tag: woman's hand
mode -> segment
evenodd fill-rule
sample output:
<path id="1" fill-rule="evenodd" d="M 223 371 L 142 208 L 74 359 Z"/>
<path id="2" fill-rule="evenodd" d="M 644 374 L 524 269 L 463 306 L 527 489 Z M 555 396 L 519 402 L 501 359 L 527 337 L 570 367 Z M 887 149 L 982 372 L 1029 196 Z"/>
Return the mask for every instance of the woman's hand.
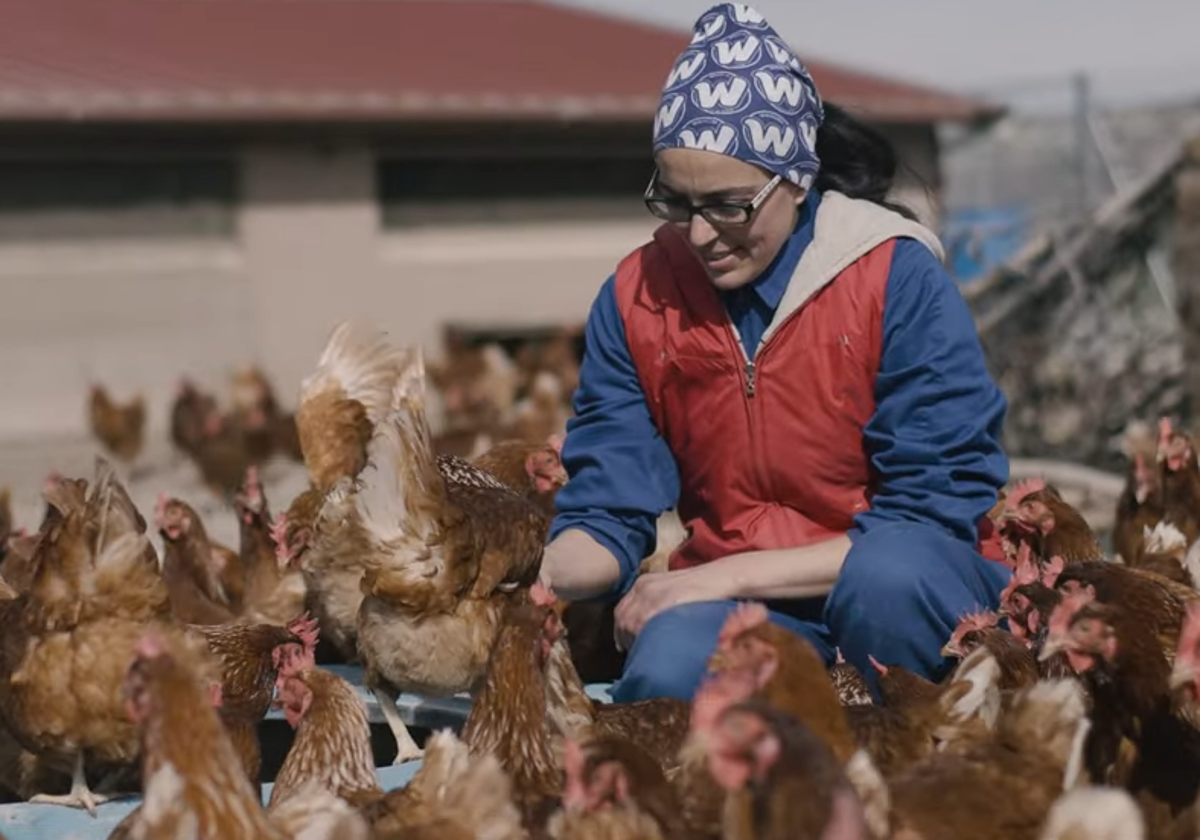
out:
<path id="1" fill-rule="evenodd" d="M 711 600 L 719 600 L 730 596 L 725 588 L 716 563 L 698 567 L 670 572 L 659 572 L 639 575 L 634 584 L 615 609 L 615 642 L 618 650 L 626 650 L 647 622 L 660 612 L 682 604 Z"/>

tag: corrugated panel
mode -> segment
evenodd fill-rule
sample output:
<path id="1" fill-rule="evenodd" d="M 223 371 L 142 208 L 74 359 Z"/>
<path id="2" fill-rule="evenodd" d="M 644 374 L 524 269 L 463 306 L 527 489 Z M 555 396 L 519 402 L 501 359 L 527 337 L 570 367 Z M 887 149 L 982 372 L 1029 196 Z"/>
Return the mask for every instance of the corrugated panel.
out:
<path id="1" fill-rule="evenodd" d="M 685 42 L 685 34 L 584 11 L 524 0 L 493 2 L 483 0 L 143 0 L 0 0 L 0 119 L 256 119 L 389 119 L 491 115 L 592 118 L 650 117 L 668 67 Z M 881 120 L 971 119 L 992 110 L 974 101 L 817 62 L 808 63 L 826 98 Z"/>

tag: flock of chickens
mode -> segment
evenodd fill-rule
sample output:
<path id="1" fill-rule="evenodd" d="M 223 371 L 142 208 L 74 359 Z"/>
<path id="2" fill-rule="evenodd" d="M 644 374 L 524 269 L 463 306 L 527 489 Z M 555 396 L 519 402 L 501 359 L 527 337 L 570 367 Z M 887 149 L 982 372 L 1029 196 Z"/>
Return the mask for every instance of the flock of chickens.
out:
<path id="1" fill-rule="evenodd" d="M 421 351 L 397 347 L 372 330 L 345 323 L 333 332 L 291 415 L 281 412 L 261 374 L 225 414 L 194 388 L 179 389 L 171 436 L 238 517 L 237 549 L 211 540 L 194 508 L 164 494 L 152 514 L 163 557 L 148 540 L 149 523 L 104 457 L 90 479 L 51 476 L 37 533 L 0 533 L 0 786 L 14 798 L 87 808 L 114 796 L 141 792 L 143 801 L 110 836 L 139 839 L 576 840 L 784 840 L 1097 840 L 1200 839 L 1200 469 L 1192 440 L 1167 423 L 1129 435 L 1130 477 L 1119 504 L 1111 559 L 1082 516 L 1042 481 L 1018 482 L 993 509 L 985 553 L 1014 570 L 997 610 L 964 615 L 943 648 L 957 666 L 938 684 L 886 662 L 857 663 L 878 672 L 878 699 L 853 664 L 840 660 L 829 670 L 807 641 L 769 622 L 763 605 L 745 603 L 729 618 L 710 661 L 710 676 L 691 703 L 667 699 L 612 705 L 591 700 L 584 682 L 615 677 L 621 664 L 611 645 L 611 606 L 564 603 L 536 581 L 555 492 L 567 479 L 557 450 L 577 372 L 566 338 L 516 361 L 495 348 L 460 348 L 427 377 Z M 409 785 L 386 792 L 378 783 L 366 708 L 354 687 L 322 664 L 358 662 L 397 742 L 397 762 L 423 759 Z M 441 731 L 418 746 L 394 706 L 400 691 L 435 697 L 470 691 L 474 702 L 461 732 Z M 135 460 L 145 420 L 93 392 L 93 429 L 115 459 Z M 257 472 L 266 452 L 302 458 L 310 485 L 273 517 Z M 281 709 L 295 736 L 264 808 L 258 724 L 272 707 Z M 666 524 L 643 574 L 659 572 Z"/>

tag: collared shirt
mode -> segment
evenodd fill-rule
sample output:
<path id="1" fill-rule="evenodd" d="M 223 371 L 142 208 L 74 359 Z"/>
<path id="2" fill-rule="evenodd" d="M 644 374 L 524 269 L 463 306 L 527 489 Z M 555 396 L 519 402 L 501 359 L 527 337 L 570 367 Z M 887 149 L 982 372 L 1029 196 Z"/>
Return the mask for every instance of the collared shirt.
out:
<path id="1" fill-rule="evenodd" d="M 820 194 L 812 190 L 800 209 L 795 229 L 780 252 L 759 278 L 749 284 L 721 294 L 731 321 L 737 329 L 748 359 L 753 359 L 759 343 L 780 304 L 801 257 L 813 238 L 814 228 L 813 222 L 820 199 Z"/>
<path id="2" fill-rule="evenodd" d="M 864 440 L 877 481 L 870 509 L 856 516 L 851 538 L 880 524 L 899 521 L 926 523 L 974 545 L 978 521 L 994 504 L 997 489 L 1008 480 L 1008 463 L 1000 441 L 1007 401 L 988 373 L 972 316 L 956 284 L 933 253 L 917 240 L 902 238 L 896 241 L 886 294 L 874 415 L 864 429 Z M 550 539 L 569 528 L 582 529 L 611 551 L 621 565 L 623 575 L 611 594 L 621 594 L 633 583 L 640 561 L 655 550 L 657 516 L 676 506 L 680 491 L 679 472 L 673 454 L 653 423 L 628 347 L 611 275 L 595 299 L 585 329 L 585 351 L 562 457 L 570 479 L 557 496 L 558 513 L 550 528 Z M 727 308 L 751 358 L 783 295 L 796 265 L 813 238 L 814 203 L 802 217 L 781 254 L 757 282 L 725 297 Z"/>

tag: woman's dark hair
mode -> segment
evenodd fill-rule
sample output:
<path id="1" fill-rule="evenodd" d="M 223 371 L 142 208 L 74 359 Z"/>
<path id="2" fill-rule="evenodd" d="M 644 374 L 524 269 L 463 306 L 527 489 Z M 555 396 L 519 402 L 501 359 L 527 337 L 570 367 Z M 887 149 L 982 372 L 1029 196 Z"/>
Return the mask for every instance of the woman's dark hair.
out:
<path id="1" fill-rule="evenodd" d="M 916 214 L 907 207 L 888 200 L 887 196 L 893 185 L 898 167 L 897 155 L 890 141 L 875 129 L 863 123 L 838 106 L 824 103 L 824 120 L 817 133 L 816 150 L 820 163 L 820 170 L 814 186 L 818 191 L 835 190 L 849 197 L 867 200 L 887 208 L 913 221 L 917 220 Z"/>

